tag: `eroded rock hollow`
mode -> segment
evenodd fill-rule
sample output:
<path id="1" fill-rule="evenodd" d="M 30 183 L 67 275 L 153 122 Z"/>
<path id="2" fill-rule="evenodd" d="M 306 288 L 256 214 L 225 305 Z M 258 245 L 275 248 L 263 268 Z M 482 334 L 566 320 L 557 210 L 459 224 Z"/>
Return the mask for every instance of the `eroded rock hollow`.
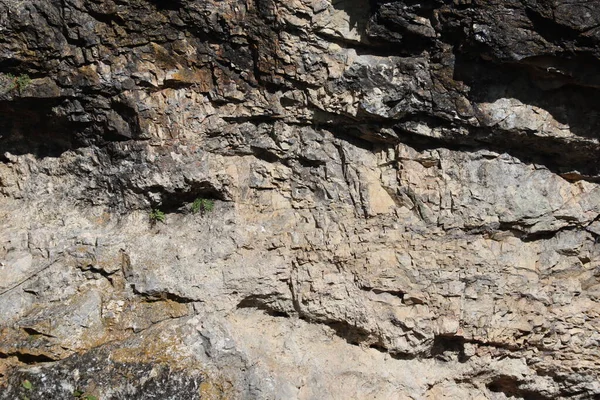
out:
<path id="1" fill-rule="evenodd" d="M 0 0 L 0 399 L 510 399 L 591 399 L 600 397 L 600 244 L 600 72 L 600 1 L 505 0 L 339 0 Z"/>

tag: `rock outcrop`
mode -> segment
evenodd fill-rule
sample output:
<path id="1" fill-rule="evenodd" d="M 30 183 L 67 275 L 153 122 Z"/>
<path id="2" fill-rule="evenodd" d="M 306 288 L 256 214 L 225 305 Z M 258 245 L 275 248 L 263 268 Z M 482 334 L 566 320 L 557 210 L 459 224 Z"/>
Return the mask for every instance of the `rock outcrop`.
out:
<path id="1" fill-rule="evenodd" d="M 238 398 L 275 399 L 508 399 L 591 399 L 600 397 L 600 103 L 600 1 L 484 0 L 425 1 L 231 0 L 0 0 L 0 398 L 197 399 Z"/>

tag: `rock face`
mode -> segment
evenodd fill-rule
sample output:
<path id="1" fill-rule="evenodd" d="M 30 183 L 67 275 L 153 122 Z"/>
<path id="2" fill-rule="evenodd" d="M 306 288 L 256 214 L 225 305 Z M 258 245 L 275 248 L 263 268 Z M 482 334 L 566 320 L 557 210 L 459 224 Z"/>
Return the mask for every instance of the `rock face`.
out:
<path id="1" fill-rule="evenodd" d="M 600 1 L 506 0 L 403 1 L 357 0 L 95 0 L 0 0 L 0 398 L 197 399 L 241 398 L 256 399 L 591 399 L 600 397 L 600 102 Z"/>

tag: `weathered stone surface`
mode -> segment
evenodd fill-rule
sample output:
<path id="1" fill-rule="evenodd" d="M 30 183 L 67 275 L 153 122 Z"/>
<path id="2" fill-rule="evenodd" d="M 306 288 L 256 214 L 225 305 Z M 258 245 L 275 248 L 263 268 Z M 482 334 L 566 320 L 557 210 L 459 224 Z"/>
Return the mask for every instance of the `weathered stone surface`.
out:
<path id="1" fill-rule="evenodd" d="M 82 1 L 0 1 L 0 399 L 93 397 L 102 399 L 323 398 L 480 398 L 586 399 L 600 396 L 599 270 L 600 196 L 598 81 L 600 9 L 596 1 L 341 1 L 316 0 L 288 1 Z"/>

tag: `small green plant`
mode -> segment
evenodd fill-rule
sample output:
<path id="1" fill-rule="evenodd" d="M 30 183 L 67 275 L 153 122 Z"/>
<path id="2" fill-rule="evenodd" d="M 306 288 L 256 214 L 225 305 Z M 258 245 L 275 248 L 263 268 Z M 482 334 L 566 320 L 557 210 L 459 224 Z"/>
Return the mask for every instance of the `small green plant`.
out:
<path id="1" fill-rule="evenodd" d="M 152 224 L 156 224 L 154 223 L 160 222 L 164 223 L 166 218 L 166 216 L 164 212 L 158 209 L 153 209 L 150 214 L 149 217 Z"/>
<path id="2" fill-rule="evenodd" d="M 18 77 L 14 78 L 14 80 L 15 84 L 19 91 L 20 92 L 22 92 L 31 82 L 31 78 L 26 74 L 22 74 Z"/>
<path id="3" fill-rule="evenodd" d="M 194 201 L 191 208 L 193 213 L 195 214 L 199 212 L 202 212 L 202 214 L 211 212 L 214 208 L 214 200 L 201 198 L 198 198 L 194 200 Z"/>
<path id="4" fill-rule="evenodd" d="M 21 384 L 23 385 L 21 386 L 27 390 L 32 390 L 33 388 L 33 384 L 28 380 L 23 380 Z"/>
<path id="5" fill-rule="evenodd" d="M 31 78 L 26 74 L 22 74 L 18 77 L 10 73 L 5 74 L 0 74 L 0 92 L 6 93 L 15 89 L 18 89 L 19 92 L 22 92 L 31 82 Z"/>

